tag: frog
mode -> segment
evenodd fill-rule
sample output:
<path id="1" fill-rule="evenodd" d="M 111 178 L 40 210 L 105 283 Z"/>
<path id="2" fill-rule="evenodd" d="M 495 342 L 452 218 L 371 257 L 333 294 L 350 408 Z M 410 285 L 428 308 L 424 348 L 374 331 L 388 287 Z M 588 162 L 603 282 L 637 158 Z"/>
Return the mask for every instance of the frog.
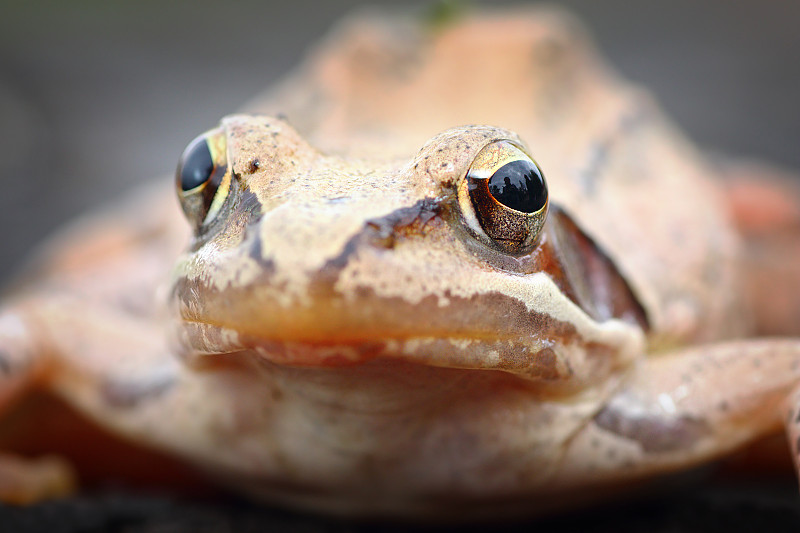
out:
<path id="1" fill-rule="evenodd" d="M 719 165 L 700 151 L 673 125 L 646 91 L 622 79 L 601 59 L 579 22 L 561 11 L 539 7 L 467 13 L 434 27 L 406 18 L 366 12 L 346 20 L 283 81 L 187 145 L 173 180 L 161 180 L 77 221 L 48 242 L 0 306 L 0 500 L 18 504 L 72 492 L 82 473 L 60 456 L 23 457 L 10 420 L 38 395 L 46 395 L 113 437 L 177 460 L 216 483 L 271 504 L 344 516 L 463 517 L 551 512 L 660 475 L 709 462 L 785 429 L 795 461 L 800 437 L 800 368 L 799 279 L 784 267 L 798 254 L 798 186 L 765 166 Z M 25 419 L 37 429 L 65 411 L 43 409 Z M 78 431 L 43 443 L 52 450 Z"/>

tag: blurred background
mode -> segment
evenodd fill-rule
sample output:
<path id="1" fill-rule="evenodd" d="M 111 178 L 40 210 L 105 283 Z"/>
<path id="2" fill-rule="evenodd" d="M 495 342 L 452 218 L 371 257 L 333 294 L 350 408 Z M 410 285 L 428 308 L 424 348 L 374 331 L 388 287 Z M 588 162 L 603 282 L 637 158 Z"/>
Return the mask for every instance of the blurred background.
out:
<path id="1" fill-rule="evenodd" d="M 286 73 L 335 20 L 364 2 L 348 0 L 274 2 L 253 0 L 238 2 L 195 0 L 110 2 L 98 0 L 0 1 L 0 226 L 3 230 L 0 257 L 0 282 L 6 279 L 35 244 L 74 215 L 149 178 L 171 174 L 186 143 Z M 699 143 L 710 150 L 760 158 L 800 170 L 800 1 L 734 2 L 723 0 L 652 2 L 572 0 L 559 3 L 581 16 L 606 56 L 625 76 L 651 89 L 672 117 Z M 394 2 L 374 0 L 368 4 L 424 12 L 432 2 Z"/>

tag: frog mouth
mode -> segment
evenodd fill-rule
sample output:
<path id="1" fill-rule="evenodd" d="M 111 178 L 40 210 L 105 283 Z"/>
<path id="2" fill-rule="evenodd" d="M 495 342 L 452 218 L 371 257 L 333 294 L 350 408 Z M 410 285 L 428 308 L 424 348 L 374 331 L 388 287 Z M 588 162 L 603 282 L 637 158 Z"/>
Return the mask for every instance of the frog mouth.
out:
<path id="1" fill-rule="evenodd" d="M 199 321 L 182 322 L 180 333 L 185 357 L 201 357 L 246 352 L 251 352 L 277 364 L 293 366 L 339 366 L 356 364 L 378 358 L 409 359 L 432 366 L 475 367 L 492 367 L 487 362 L 510 358 L 510 352 L 519 360 L 520 355 L 545 349 L 557 343 L 575 342 L 576 338 L 574 327 L 553 323 L 548 335 L 543 331 L 523 336 L 497 332 L 433 329 L 429 328 L 412 331 L 405 329 L 350 329 L 340 324 L 317 329 L 305 328 L 301 331 L 287 329 L 277 332 L 272 328 L 256 331 Z"/>
<path id="2" fill-rule="evenodd" d="M 400 361 L 432 367 L 477 370 L 498 370 L 549 383 L 580 383 L 593 378 L 589 375 L 576 377 L 574 368 L 594 368 L 584 363 L 586 359 L 600 361 L 604 373 L 634 357 L 641 352 L 642 337 L 639 328 L 620 320 L 598 322 L 583 314 L 581 320 L 566 322 L 528 309 L 518 301 L 496 292 L 468 299 L 457 306 L 463 312 L 443 315 L 434 302 L 420 302 L 408 313 L 367 313 L 372 320 L 366 323 L 364 316 L 336 310 L 337 321 L 326 321 L 321 313 L 315 320 L 300 324 L 300 316 L 283 316 L 295 324 L 293 328 L 274 324 L 267 328 L 249 329 L 197 321 L 183 323 L 184 357 L 193 360 L 218 357 L 255 357 L 269 365 L 314 368 L 340 368 L 381 361 Z M 487 321 L 477 322 L 468 313 L 499 306 L 507 311 Z M 451 318 L 451 322 L 421 319 L 431 313 Z M 398 316 L 411 317 L 412 321 L 405 325 L 396 321 Z"/>
<path id="3" fill-rule="evenodd" d="M 585 354 L 624 350 L 639 340 L 648 323 L 642 307 L 610 259 L 584 234 L 566 213 L 556 208 L 548 225 L 546 239 L 539 252 L 537 267 L 524 274 L 507 275 L 500 269 L 484 271 L 461 291 L 429 291 L 418 297 L 406 297 L 402 291 L 386 291 L 380 287 L 358 285 L 344 293 L 339 291 L 336 283 L 342 267 L 324 272 L 310 281 L 301 300 L 280 304 L 281 288 L 270 272 L 249 285 L 220 290 L 202 278 L 179 280 L 174 289 L 182 317 L 180 336 L 186 358 L 249 351 L 277 364 L 296 366 L 339 366 L 383 358 L 404 359 L 429 365 L 465 368 L 497 368 L 514 371 L 552 373 L 552 369 L 536 370 L 538 363 L 569 347 Z M 369 243 L 353 249 L 383 259 L 379 251 Z M 443 276 L 445 271 L 431 271 L 428 276 Z M 376 263 L 386 269 L 388 263 Z"/>

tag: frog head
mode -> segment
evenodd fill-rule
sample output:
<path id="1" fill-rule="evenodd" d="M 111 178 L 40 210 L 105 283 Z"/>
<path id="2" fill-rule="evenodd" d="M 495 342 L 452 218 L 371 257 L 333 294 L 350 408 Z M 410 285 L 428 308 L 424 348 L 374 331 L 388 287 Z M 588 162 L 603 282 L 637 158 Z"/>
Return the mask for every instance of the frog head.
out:
<path id="1" fill-rule="evenodd" d="M 618 369 L 641 351 L 646 315 L 629 287 L 612 263 L 549 196 L 545 178 L 524 142 L 513 132 L 485 125 L 454 128 L 432 137 L 413 157 L 382 160 L 325 155 L 310 145 L 284 120 L 262 116 L 234 115 L 192 142 L 183 154 L 177 175 L 178 195 L 195 235 L 189 250 L 181 256 L 174 271 L 173 294 L 180 318 L 179 329 L 184 355 L 196 362 L 214 354 L 252 352 L 278 364 L 305 366 L 349 365 L 375 358 L 396 358 L 433 366 L 503 370 L 561 386 L 576 386 Z"/>

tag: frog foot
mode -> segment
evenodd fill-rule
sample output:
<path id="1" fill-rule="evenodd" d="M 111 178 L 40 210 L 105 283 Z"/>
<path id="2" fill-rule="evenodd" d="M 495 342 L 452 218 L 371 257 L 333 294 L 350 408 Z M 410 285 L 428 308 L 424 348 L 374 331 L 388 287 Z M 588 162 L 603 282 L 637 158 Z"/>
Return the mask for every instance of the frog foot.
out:
<path id="1" fill-rule="evenodd" d="M 717 458 L 753 443 L 764 436 L 776 432 L 784 424 L 798 470 L 800 464 L 800 339 L 760 339 L 731 341 L 698 346 L 653 357 L 637 368 L 631 378 L 572 440 L 563 460 L 558 482 L 566 488 L 629 481 L 655 474 L 693 466 Z M 792 407 L 787 416 L 786 404 Z"/>
<path id="2" fill-rule="evenodd" d="M 15 504 L 26 504 L 65 495 L 74 491 L 77 485 L 76 476 L 72 467 L 60 458 L 49 456 L 33 459 L 24 458 L 5 452 L 0 452 L 0 502 Z M 31 336 L 25 323 L 17 314 L 10 312 L 0 313 L 0 411 L 5 411 L 30 390 L 42 375 L 42 360 L 36 355 L 38 351 L 30 343 Z"/>

